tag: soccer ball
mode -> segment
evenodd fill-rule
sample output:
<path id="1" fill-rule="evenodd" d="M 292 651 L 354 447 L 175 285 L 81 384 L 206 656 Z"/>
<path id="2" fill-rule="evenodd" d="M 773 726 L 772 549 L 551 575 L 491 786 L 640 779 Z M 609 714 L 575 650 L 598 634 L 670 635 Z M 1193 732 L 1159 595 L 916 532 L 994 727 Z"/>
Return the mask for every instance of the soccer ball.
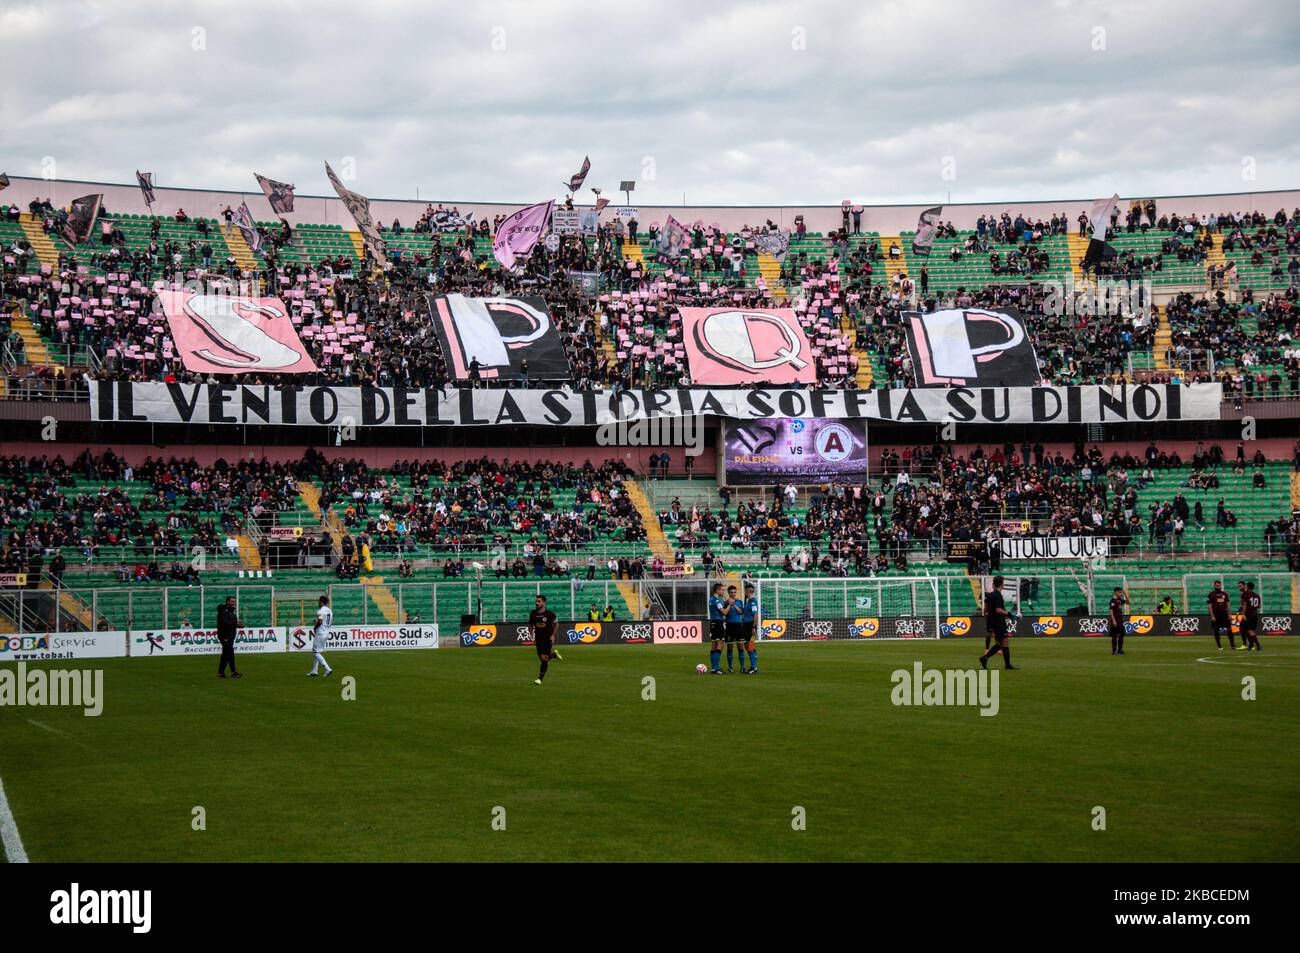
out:
<path id="1" fill-rule="evenodd" d="M 704 674 L 707 672 L 707 668 L 705 664 L 701 663 L 697 665 L 695 670 L 699 674 Z"/>

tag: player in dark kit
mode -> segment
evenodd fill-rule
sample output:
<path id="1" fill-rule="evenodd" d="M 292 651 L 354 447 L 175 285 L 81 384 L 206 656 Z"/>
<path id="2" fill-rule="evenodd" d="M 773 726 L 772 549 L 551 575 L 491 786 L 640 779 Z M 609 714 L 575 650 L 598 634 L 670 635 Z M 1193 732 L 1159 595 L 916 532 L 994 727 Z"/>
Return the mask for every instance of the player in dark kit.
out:
<path id="1" fill-rule="evenodd" d="M 708 603 L 711 647 L 710 654 L 710 674 L 723 674 L 720 668 L 723 645 L 725 641 L 725 622 L 726 618 L 725 601 L 722 583 L 714 583 Z"/>
<path id="2" fill-rule="evenodd" d="M 984 612 L 989 633 L 988 640 L 993 643 L 979 659 L 982 668 L 986 669 L 988 660 L 1000 651 L 1003 655 L 1005 669 L 1010 670 L 1016 669 L 1011 663 L 1009 644 L 1009 624 L 1011 616 L 1005 606 L 1005 602 L 1002 592 L 1004 581 L 1002 575 L 993 577 L 993 590 L 984 596 Z"/>
<path id="3" fill-rule="evenodd" d="M 1243 582 L 1239 582 L 1240 600 L 1240 613 L 1242 617 L 1241 630 L 1243 642 L 1237 649 L 1262 651 L 1257 635 L 1262 607 L 1262 599 L 1256 591 L 1254 582 Z"/>
<path id="4" fill-rule="evenodd" d="M 1215 580 L 1213 588 L 1207 599 L 1210 608 L 1211 624 L 1216 644 L 1219 650 L 1223 650 L 1221 639 L 1221 634 L 1227 634 L 1230 646 L 1235 648 L 1235 642 L 1232 632 L 1232 627 L 1229 596 L 1222 588 L 1222 580 Z"/>
<path id="5" fill-rule="evenodd" d="M 530 613 L 529 622 L 535 641 L 535 646 L 540 662 L 539 676 L 533 684 L 542 685 L 551 659 L 562 661 L 562 656 L 553 646 L 556 627 L 556 614 L 547 609 L 545 596 L 537 595 L 534 610 Z"/>
<path id="6" fill-rule="evenodd" d="M 1112 655 L 1124 655 L 1123 647 L 1125 632 L 1125 608 L 1128 603 L 1128 598 L 1122 587 L 1116 586 L 1113 591 L 1113 595 L 1110 601 L 1108 617 L 1108 631 L 1111 639 Z"/>
<path id="7" fill-rule="evenodd" d="M 747 637 L 747 629 L 743 621 L 743 605 L 738 596 L 736 586 L 729 586 L 723 604 L 725 619 L 724 633 L 726 642 L 728 673 L 733 673 L 733 654 L 739 654 L 742 673 L 746 673 L 745 665 L 744 644 Z"/>

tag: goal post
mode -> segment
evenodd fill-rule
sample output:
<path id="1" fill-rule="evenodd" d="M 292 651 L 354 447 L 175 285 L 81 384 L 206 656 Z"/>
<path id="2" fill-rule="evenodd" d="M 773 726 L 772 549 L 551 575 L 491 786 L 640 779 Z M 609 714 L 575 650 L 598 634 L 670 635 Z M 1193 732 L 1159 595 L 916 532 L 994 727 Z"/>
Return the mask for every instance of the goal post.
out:
<path id="1" fill-rule="evenodd" d="M 942 618 L 947 610 L 941 578 L 931 576 L 845 578 L 784 576 L 755 579 L 761 621 L 760 640 L 765 641 L 822 641 L 829 640 L 878 641 L 909 638 L 939 638 Z"/>

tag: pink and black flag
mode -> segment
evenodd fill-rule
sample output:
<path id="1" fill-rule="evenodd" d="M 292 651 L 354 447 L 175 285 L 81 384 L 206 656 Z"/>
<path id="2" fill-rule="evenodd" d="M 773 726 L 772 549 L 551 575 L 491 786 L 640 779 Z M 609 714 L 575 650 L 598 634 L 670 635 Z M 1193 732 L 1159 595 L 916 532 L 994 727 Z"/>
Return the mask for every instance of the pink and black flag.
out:
<path id="1" fill-rule="evenodd" d="M 155 200 L 155 194 L 153 184 L 153 172 L 141 172 L 137 170 L 136 175 L 138 184 L 141 190 L 145 204 L 152 210 L 152 206 Z"/>
<path id="2" fill-rule="evenodd" d="M 294 207 L 294 186 L 266 178 L 260 174 L 254 173 L 257 180 L 273 211 L 278 215 L 284 215 L 292 212 Z"/>
<path id="3" fill-rule="evenodd" d="M 374 261 L 381 264 L 386 261 L 386 244 L 370 211 L 369 200 L 361 194 L 346 188 L 326 161 L 325 166 L 328 178 L 337 194 L 354 219 L 362 236 L 365 247 Z"/>
<path id="4" fill-rule="evenodd" d="M 589 157 L 584 157 L 584 160 L 579 171 L 569 179 L 567 186 L 569 193 L 576 193 L 581 187 L 590 169 L 590 162 Z"/>
<path id="5" fill-rule="evenodd" d="M 8 175 L 0 172 L 0 191 L 6 188 L 11 184 Z"/>
<path id="6" fill-rule="evenodd" d="M 102 205 L 103 194 L 95 194 L 81 197 L 72 201 L 67 216 L 60 229 L 60 237 L 71 246 L 79 245 L 88 240 L 92 232 Z"/>
<path id="7" fill-rule="evenodd" d="M 916 231 L 912 243 L 912 250 L 914 254 L 926 257 L 930 255 L 937 234 L 939 217 L 942 212 L 942 206 L 928 209 L 920 214 Z"/>
<path id="8" fill-rule="evenodd" d="M 686 249 L 690 247 L 690 232 L 669 213 L 665 224 L 658 237 L 658 251 L 660 255 L 675 260 Z"/>
<path id="9" fill-rule="evenodd" d="M 239 229 L 245 241 L 255 254 L 260 254 L 262 241 L 261 234 L 258 230 L 246 202 L 244 202 L 234 214 L 232 220 L 233 224 Z"/>
<path id="10" fill-rule="evenodd" d="M 517 259 L 527 257 L 546 230 L 554 204 L 552 200 L 523 208 L 503 221 L 498 229 L 493 246 L 494 257 L 505 269 L 514 270 Z"/>

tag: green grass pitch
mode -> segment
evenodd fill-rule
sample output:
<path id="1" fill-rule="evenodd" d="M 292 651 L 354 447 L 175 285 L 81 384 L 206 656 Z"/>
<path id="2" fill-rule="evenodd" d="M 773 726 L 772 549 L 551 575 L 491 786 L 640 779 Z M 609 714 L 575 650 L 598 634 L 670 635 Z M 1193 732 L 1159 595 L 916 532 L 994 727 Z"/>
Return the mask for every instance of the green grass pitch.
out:
<path id="1" fill-rule="evenodd" d="M 893 706 L 891 673 L 920 659 L 927 667 L 970 668 L 983 640 L 765 645 L 758 677 L 696 675 L 708 648 L 569 647 L 543 687 L 533 686 L 537 658 L 529 648 L 333 653 L 336 672 L 356 678 L 356 701 L 341 699 L 341 681 L 305 678 L 310 660 L 304 655 L 244 656 L 242 681 L 216 679 L 216 658 L 106 661 L 102 717 L 56 708 L 0 708 L 0 776 L 32 861 L 433 860 L 803 860 L 1294 861 L 1300 858 L 1296 805 L 1300 790 L 1300 639 L 1267 638 L 1263 654 L 1217 653 L 1209 639 L 1130 639 L 1125 658 L 1113 658 L 1104 639 L 1015 640 L 1016 671 L 1000 675 L 1000 714 L 982 718 L 975 708 Z M 1245 675 L 1257 679 L 1257 701 L 1241 699 Z M 206 831 L 190 829 L 195 806 L 206 810 Z M 1093 830 L 1093 807 L 1106 808 L 1106 830 Z M 645 676 L 655 678 L 655 701 L 642 700 Z M 806 830 L 793 830 L 794 808 L 806 811 Z M 492 829 L 495 807 L 505 808 L 505 830 Z"/>

